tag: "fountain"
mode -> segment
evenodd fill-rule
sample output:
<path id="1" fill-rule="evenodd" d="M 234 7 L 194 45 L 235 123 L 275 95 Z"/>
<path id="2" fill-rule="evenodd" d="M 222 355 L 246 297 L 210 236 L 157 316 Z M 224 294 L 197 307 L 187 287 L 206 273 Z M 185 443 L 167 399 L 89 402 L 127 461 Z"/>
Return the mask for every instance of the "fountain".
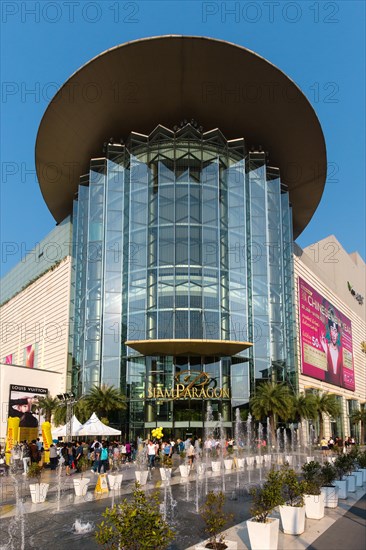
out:
<path id="1" fill-rule="evenodd" d="M 79 535 L 82 534 L 86 534 L 91 532 L 94 528 L 94 527 L 93 523 L 89 522 L 83 523 L 80 519 L 76 519 L 72 527 L 72 532 Z"/>
<path id="2" fill-rule="evenodd" d="M 261 423 L 259 423 L 258 426 L 258 444 L 259 456 L 258 454 L 259 462 L 259 475 L 260 483 L 262 480 L 262 447 L 263 431 L 263 427 Z"/>
<path id="3" fill-rule="evenodd" d="M 248 482 L 250 485 L 251 481 L 251 470 L 253 462 L 253 457 L 251 457 L 251 450 L 252 428 L 251 424 L 252 420 L 252 417 L 250 413 L 249 412 L 246 424 L 247 428 L 247 458 L 248 478 Z"/>

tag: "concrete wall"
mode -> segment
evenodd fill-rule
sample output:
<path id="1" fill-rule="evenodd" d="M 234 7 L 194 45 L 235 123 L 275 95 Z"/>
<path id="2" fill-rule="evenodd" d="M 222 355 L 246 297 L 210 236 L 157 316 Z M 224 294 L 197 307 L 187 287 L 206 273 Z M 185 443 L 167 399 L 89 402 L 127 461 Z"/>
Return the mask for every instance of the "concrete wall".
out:
<path id="1" fill-rule="evenodd" d="M 71 260 L 68 256 L 57 267 L 46 273 L 0 308 L 0 361 L 5 362 L 5 357 L 12 355 L 12 364 L 25 366 L 25 347 L 34 344 L 36 349 L 34 368 L 60 373 L 59 391 L 65 391 L 70 384 L 67 376 L 70 292 Z"/>

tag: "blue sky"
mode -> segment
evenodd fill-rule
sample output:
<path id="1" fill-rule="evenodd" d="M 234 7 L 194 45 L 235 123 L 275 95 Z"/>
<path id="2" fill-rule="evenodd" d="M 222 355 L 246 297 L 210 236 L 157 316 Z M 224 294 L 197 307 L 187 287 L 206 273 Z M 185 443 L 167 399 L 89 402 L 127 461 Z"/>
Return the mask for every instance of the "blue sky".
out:
<path id="1" fill-rule="evenodd" d="M 2 244 L 1 273 L 7 272 L 54 227 L 55 223 L 41 196 L 34 169 L 34 148 L 38 126 L 50 99 L 67 78 L 82 65 L 103 51 L 126 41 L 164 34 L 202 35 L 227 40 L 251 49 L 275 64 L 298 84 L 314 107 L 325 134 L 330 170 L 322 200 L 312 220 L 297 241 L 302 248 L 333 233 L 348 252 L 356 250 L 365 258 L 365 26 L 365 2 L 351 0 L 336 2 L 302 0 L 297 2 L 274 0 L 232 2 L 168 1 L 129 1 L 107 0 L 102 2 L 84 1 L 3 1 L 1 5 L 1 240 Z M 6 255 L 7 243 L 14 243 L 14 254 Z"/>

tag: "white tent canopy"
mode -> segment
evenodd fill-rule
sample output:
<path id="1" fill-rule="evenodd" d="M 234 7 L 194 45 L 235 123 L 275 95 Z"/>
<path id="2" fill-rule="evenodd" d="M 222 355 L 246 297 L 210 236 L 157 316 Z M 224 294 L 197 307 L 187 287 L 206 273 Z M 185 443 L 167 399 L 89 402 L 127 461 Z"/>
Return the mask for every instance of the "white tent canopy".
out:
<path id="1" fill-rule="evenodd" d="M 75 415 L 73 415 L 73 416 L 70 423 L 71 424 L 71 428 L 70 432 L 72 436 L 76 436 L 79 430 L 82 426 L 82 425 Z M 52 437 L 55 438 L 60 437 L 64 437 L 68 434 L 66 432 L 67 425 L 66 425 L 58 427 L 52 430 Z"/>
<path id="2" fill-rule="evenodd" d="M 93 413 L 89 420 L 82 425 L 78 432 L 73 435 L 80 436 L 95 436 L 99 435 L 100 436 L 121 435 L 121 431 L 110 427 L 102 423 L 99 419 L 95 413 Z"/>

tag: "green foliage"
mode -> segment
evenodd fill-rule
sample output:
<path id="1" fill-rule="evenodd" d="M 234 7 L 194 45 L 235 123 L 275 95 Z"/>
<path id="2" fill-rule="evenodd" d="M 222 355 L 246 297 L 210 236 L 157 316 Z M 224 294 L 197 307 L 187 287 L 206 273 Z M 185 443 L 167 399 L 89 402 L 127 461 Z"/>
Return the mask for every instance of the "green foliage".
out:
<path id="1" fill-rule="evenodd" d="M 321 472 L 322 486 L 333 486 L 333 482 L 334 482 L 337 476 L 337 472 L 334 466 L 328 462 L 327 462 L 321 467 Z"/>
<path id="2" fill-rule="evenodd" d="M 283 503 L 281 488 L 282 488 L 282 478 L 281 473 L 273 469 L 267 474 L 267 479 L 262 488 L 255 487 L 250 490 L 250 494 L 253 499 L 253 504 L 250 510 L 250 514 L 254 517 L 257 522 L 266 523 L 269 513 L 277 506 Z"/>
<path id="3" fill-rule="evenodd" d="M 334 463 L 334 466 L 336 470 L 338 479 L 342 480 L 343 476 L 347 473 L 349 464 L 349 460 L 347 455 L 345 454 L 340 454 L 336 459 Z"/>
<path id="4" fill-rule="evenodd" d="M 40 410 L 41 414 L 45 416 L 45 420 L 51 423 L 51 419 L 52 415 L 58 406 L 60 402 L 57 397 L 53 398 L 48 394 L 46 395 L 48 396 L 38 398 L 38 409 Z"/>
<path id="5" fill-rule="evenodd" d="M 292 405 L 291 418 L 296 422 L 301 422 L 302 419 L 308 419 L 315 420 L 317 416 L 317 411 L 316 413 L 314 394 L 309 394 L 300 393 L 297 395 L 292 395 Z"/>
<path id="6" fill-rule="evenodd" d="M 124 499 L 122 503 L 106 509 L 102 515 L 105 519 L 97 526 L 96 539 L 99 545 L 106 547 L 109 550 L 142 550 L 162 550 L 167 549 L 171 541 L 175 538 L 175 534 L 170 528 L 167 522 L 163 520 L 160 510 L 160 506 L 158 492 L 147 495 L 141 490 L 140 486 L 136 481 L 131 502 Z"/>
<path id="7" fill-rule="evenodd" d="M 222 492 L 215 493 L 212 491 L 208 491 L 204 505 L 200 508 L 200 513 L 206 525 L 205 530 L 209 538 L 210 547 L 216 550 L 225 539 L 225 534 L 222 532 L 228 521 L 230 521 L 233 517 L 233 516 L 224 512 L 225 496 Z"/>
<path id="8" fill-rule="evenodd" d="M 82 474 L 81 478 L 82 477 L 86 470 L 91 467 L 92 463 L 86 456 L 81 456 L 78 461 L 77 460 L 76 467 L 77 471 L 81 473 Z"/>
<path id="9" fill-rule="evenodd" d="M 232 446 L 228 446 L 227 449 L 227 451 L 228 455 L 232 456 L 234 452 L 234 450 Z"/>
<path id="10" fill-rule="evenodd" d="M 360 467 L 361 468 L 366 468 L 366 451 L 362 451 L 364 452 L 359 452 L 358 455 L 357 460 Z"/>
<path id="11" fill-rule="evenodd" d="M 304 505 L 304 494 L 306 494 L 306 481 L 299 481 L 299 480 L 295 471 L 287 465 L 284 465 L 281 469 L 282 496 L 285 504 L 289 506 L 295 506 L 300 507 Z"/>
<path id="12" fill-rule="evenodd" d="M 172 468 L 173 464 L 172 458 L 167 455 L 163 453 L 162 454 L 162 463 L 163 467 L 168 468 Z"/>
<path id="13" fill-rule="evenodd" d="M 314 409 L 318 415 L 319 423 L 320 434 L 322 437 L 324 433 L 324 429 L 323 414 L 335 418 L 340 415 L 341 409 L 340 405 L 335 395 L 326 392 L 324 393 L 319 393 L 313 394 L 314 404 Z"/>
<path id="14" fill-rule="evenodd" d="M 350 422 L 355 425 L 360 423 L 361 427 L 360 442 L 360 444 L 364 444 L 365 440 L 365 435 L 366 413 L 366 408 L 365 404 L 361 404 L 361 408 L 358 410 L 354 410 L 350 415 Z"/>
<path id="15" fill-rule="evenodd" d="M 37 464 L 39 463 L 34 463 L 36 462 L 30 464 L 27 473 L 27 477 L 30 479 L 35 479 L 36 477 L 38 484 L 40 481 L 40 480 L 42 473 L 42 467 Z"/>
<path id="16" fill-rule="evenodd" d="M 99 418 L 104 417 L 108 418 L 108 413 L 109 413 L 115 410 L 125 410 L 127 407 L 125 397 L 118 388 L 104 384 L 103 383 L 100 387 L 95 385 L 90 389 L 83 399 L 84 402 L 89 410 L 90 415 L 95 412 Z"/>
<path id="17" fill-rule="evenodd" d="M 320 463 L 315 461 L 311 461 L 311 462 L 303 464 L 302 468 L 303 476 L 305 482 L 306 488 L 306 494 L 313 495 L 318 495 L 322 492 L 320 490 L 322 483 L 323 479 L 321 474 L 322 468 Z"/>
<path id="18" fill-rule="evenodd" d="M 179 455 L 181 459 L 182 460 L 184 461 L 186 457 L 186 453 L 185 451 L 181 451 L 179 454 Z"/>
<path id="19" fill-rule="evenodd" d="M 292 396 L 288 386 L 283 383 L 263 382 L 257 386 L 255 393 L 250 400 L 250 408 L 254 417 L 258 420 L 264 420 L 267 416 L 269 419 L 272 437 L 272 441 L 276 441 L 275 417 L 279 417 L 285 420 L 290 416 L 292 409 Z"/>

